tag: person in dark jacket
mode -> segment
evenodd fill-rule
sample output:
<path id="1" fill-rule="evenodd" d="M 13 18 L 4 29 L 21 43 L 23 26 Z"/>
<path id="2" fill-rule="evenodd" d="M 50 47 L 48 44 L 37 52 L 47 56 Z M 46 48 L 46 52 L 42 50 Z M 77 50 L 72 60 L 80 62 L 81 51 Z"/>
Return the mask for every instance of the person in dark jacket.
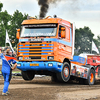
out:
<path id="1" fill-rule="evenodd" d="M 8 89 L 10 82 L 12 74 L 12 70 L 14 70 L 16 68 L 17 64 L 15 58 L 10 56 L 10 49 L 7 49 L 6 51 L 6 55 L 4 56 L 1 52 L 0 56 L 2 60 L 2 67 L 1 71 L 4 78 L 4 87 L 3 88 L 2 95 L 8 95 L 9 94 Z M 11 64 L 14 64 L 13 68 L 12 66 L 11 68 Z"/>

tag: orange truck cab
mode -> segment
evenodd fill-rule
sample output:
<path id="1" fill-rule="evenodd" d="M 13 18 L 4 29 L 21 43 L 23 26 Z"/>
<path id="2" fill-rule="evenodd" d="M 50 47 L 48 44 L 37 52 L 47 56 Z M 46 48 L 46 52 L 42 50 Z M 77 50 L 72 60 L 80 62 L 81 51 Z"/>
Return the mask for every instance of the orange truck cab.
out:
<path id="1" fill-rule="evenodd" d="M 22 22 L 22 29 L 20 33 L 20 29 L 17 30 L 17 34 L 16 35 L 17 39 L 19 39 L 19 42 L 17 46 L 17 68 L 21 70 L 23 79 L 26 80 L 32 80 L 36 74 L 43 75 L 49 75 L 52 77 L 52 81 L 59 81 L 66 82 L 70 79 L 78 79 L 80 83 L 84 82 L 87 84 L 93 85 L 95 81 L 95 67 L 90 65 L 87 65 L 87 59 L 83 57 L 78 56 L 74 56 L 74 46 L 75 28 L 74 24 L 60 18 L 54 18 L 48 17 L 44 19 L 38 19 L 30 17 Z"/>
<path id="2" fill-rule="evenodd" d="M 52 76 L 52 79 L 57 79 L 57 80 L 66 82 L 69 80 L 70 76 L 70 71 L 71 73 L 70 66 L 71 68 L 70 60 L 74 59 L 73 58 L 74 50 L 74 41 L 75 31 L 74 24 L 60 18 L 52 18 L 48 17 L 44 19 L 42 19 L 30 18 L 22 22 L 22 28 L 21 33 L 19 28 L 17 31 L 16 37 L 20 40 L 19 41 L 17 48 L 17 58 L 18 62 L 17 63 L 17 68 L 21 70 L 22 72 L 22 76 L 24 80 L 31 80 L 33 79 L 35 74 L 48 75 Z"/>

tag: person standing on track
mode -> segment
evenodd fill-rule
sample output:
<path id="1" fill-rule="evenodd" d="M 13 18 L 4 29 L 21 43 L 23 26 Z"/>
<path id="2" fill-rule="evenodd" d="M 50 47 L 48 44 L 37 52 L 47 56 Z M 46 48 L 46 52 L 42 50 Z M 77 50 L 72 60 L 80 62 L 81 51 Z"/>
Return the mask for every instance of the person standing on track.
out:
<path id="1" fill-rule="evenodd" d="M 0 56 L 2 60 L 2 68 L 1 71 L 4 78 L 4 87 L 3 87 L 2 95 L 5 95 L 5 96 L 9 94 L 9 92 L 8 92 L 8 87 L 9 87 L 10 81 L 11 80 L 11 76 L 12 76 L 12 70 L 14 70 L 16 68 L 17 64 L 15 58 L 10 56 L 10 49 L 8 49 L 6 50 L 6 55 L 5 56 L 1 53 Z M 13 67 L 11 67 L 11 64 L 14 64 L 14 66 Z M 0 51 L 1 52 L 1 51 Z"/>

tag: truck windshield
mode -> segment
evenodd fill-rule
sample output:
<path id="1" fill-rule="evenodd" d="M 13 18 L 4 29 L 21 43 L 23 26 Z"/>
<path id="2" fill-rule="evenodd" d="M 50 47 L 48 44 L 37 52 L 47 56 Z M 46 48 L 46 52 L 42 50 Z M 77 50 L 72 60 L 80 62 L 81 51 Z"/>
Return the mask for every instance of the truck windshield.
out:
<path id="1" fill-rule="evenodd" d="M 43 36 L 41 37 L 52 36 L 56 36 L 57 26 L 56 24 L 48 24 L 44 25 L 27 25 L 22 27 L 21 36 L 22 37 L 40 37 Z"/>

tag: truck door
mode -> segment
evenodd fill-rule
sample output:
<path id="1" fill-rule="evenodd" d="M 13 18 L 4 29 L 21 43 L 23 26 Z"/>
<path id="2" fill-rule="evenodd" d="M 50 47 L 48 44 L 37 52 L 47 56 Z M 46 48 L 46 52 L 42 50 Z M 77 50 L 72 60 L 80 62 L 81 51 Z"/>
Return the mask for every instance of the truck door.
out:
<path id="1" fill-rule="evenodd" d="M 59 54 L 63 56 L 63 58 L 67 58 L 65 57 L 70 58 L 71 58 L 72 54 L 72 43 L 70 34 L 72 33 L 70 33 L 71 31 L 70 27 L 66 27 L 62 25 L 59 25 L 59 30 L 58 34 L 59 42 Z M 65 34 L 65 36 L 61 36 L 62 34 L 61 35 L 62 29 L 63 27 L 63 31 Z"/>

